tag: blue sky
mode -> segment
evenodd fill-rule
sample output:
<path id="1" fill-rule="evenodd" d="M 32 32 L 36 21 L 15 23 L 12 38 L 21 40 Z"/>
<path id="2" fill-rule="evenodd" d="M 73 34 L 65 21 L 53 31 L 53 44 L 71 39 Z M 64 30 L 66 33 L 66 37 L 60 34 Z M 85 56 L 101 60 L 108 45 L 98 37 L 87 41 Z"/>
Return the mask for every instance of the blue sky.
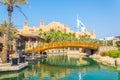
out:
<path id="1" fill-rule="evenodd" d="M 32 0 L 28 0 L 30 7 L 29 7 L 25 5 L 21 5 L 22 11 L 27 15 L 28 19 L 29 26 L 39 26 L 40 20 L 44 20 L 45 24 L 46 25 L 51 22 L 54 21 L 60 22 L 69 26 L 70 28 L 71 29 L 76 31 L 77 30 L 76 25 L 76 16 L 79 15 L 79 19 L 83 22 L 88 30 L 89 31 L 91 31 L 93 28 L 96 32 L 97 39 L 98 38 L 102 38 L 110 36 L 119 36 L 120 34 L 119 29 L 120 31 L 120 0 L 38 0 L 36 1 Z M 15 22 L 13 23 L 19 27 L 17 28 L 22 28 L 23 23 L 25 20 L 24 16 L 15 8 L 14 9 L 14 10 L 12 18 L 12 22 Z M 7 11 L 5 6 L 1 5 L 0 6 L 0 23 L 5 20 L 7 20 Z"/>

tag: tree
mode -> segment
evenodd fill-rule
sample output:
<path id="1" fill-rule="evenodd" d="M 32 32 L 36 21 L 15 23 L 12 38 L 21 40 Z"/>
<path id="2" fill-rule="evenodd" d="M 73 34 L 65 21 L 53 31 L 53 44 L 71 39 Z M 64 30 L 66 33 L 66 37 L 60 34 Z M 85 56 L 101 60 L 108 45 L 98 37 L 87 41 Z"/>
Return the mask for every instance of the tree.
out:
<path id="1" fill-rule="evenodd" d="M 8 35 L 10 35 L 9 39 L 12 40 L 19 37 L 16 33 L 19 31 L 15 28 L 18 26 L 15 26 L 12 22 L 11 25 L 10 34 Z M 1 37 L 5 34 L 7 33 L 5 33 L 7 30 L 7 26 L 8 22 L 6 21 L 4 21 L 4 22 L 0 24 L 0 31 Z"/>
<path id="2" fill-rule="evenodd" d="M 39 28 L 39 36 L 42 37 L 42 33 L 43 33 L 41 28 L 40 30 Z"/>
<path id="3" fill-rule="evenodd" d="M 117 41 L 116 44 L 119 50 L 120 50 L 120 41 Z"/>
<path id="4" fill-rule="evenodd" d="M 6 63 L 7 57 L 8 44 L 9 40 L 9 36 L 11 23 L 11 18 L 13 10 L 14 6 L 15 7 L 19 8 L 20 13 L 21 12 L 20 8 L 18 4 L 27 4 L 27 1 L 25 0 L 0 0 L 0 3 L 6 6 L 7 6 L 8 16 L 8 22 L 7 26 L 6 37 L 5 41 L 6 43 L 4 47 L 5 48 L 4 53 L 3 52 L 1 59 L 2 57 L 2 62 L 5 63 Z M 24 15 L 24 14 L 23 13 L 23 15 Z"/>
<path id="5" fill-rule="evenodd" d="M 4 42 L 2 42 L 3 46 L 5 46 L 5 41 L 3 41 L 5 38 L 4 36 L 6 35 L 7 27 L 8 22 L 6 21 L 5 21 L 1 23 L 0 26 L 0 36 L 2 41 Z M 17 27 L 13 25 L 15 24 L 11 23 L 10 35 L 9 40 L 11 41 L 20 37 L 19 36 L 17 33 L 18 32 L 16 28 Z M 14 43 L 9 43 L 9 47 L 8 50 L 10 50 L 10 46 Z M 6 48 L 2 47 L 3 52 L 4 50 Z"/>
<path id="6" fill-rule="evenodd" d="M 6 28 L 5 28 L 0 25 L 0 37 L 4 37 L 3 36 L 6 30 Z"/>

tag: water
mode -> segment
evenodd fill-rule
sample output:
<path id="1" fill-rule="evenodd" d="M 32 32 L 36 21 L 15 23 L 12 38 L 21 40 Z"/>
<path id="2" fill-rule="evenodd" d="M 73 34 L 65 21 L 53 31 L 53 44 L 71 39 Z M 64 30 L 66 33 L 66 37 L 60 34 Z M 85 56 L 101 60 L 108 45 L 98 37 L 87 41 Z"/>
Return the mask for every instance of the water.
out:
<path id="1" fill-rule="evenodd" d="M 70 67 L 66 65 L 67 66 L 58 66 L 54 65 L 54 66 L 46 64 L 41 63 L 40 61 L 38 61 L 30 63 L 28 67 L 27 68 L 17 72 L 12 72 L 0 73 L 0 80 L 120 80 L 120 72 L 115 70 L 114 68 L 111 68 L 100 65 L 95 63 L 94 65 L 92 64 L 93 65 L 79 66 L 75 67 L 75 66 Z"/>

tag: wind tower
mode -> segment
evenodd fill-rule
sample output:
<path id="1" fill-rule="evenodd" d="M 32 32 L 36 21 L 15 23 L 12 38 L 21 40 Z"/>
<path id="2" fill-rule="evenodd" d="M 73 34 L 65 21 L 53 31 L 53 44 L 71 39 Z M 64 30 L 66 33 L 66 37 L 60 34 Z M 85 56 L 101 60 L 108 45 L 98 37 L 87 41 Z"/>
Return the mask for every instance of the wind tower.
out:
<path id="1" fill-rule="evenodd" d="M 26 30 L 28 29 L 28 22 L 26 20 L 23 25 L 23 29 Z"/>
<path id="2" fill-rule="evenodd" d="M 44 21 L 42 21 L 44 20 L 40 21 L 40 27 L 42 30 L 45 26 L 44 25 Z"/>
<path id="3" fill-rule="evenodd" d="M 92 30 L 91 34 L 91 38 L 94 39 L 96 38 L 96 34 L 94 30 Z"/>
<path id="4" fill-rule="evenodd" d="M 21 33 L 26 34 L 30 33 L 29 32 L 29 28 L 28 23 L 26 20 L 23 24 L 23 32 Z"/>

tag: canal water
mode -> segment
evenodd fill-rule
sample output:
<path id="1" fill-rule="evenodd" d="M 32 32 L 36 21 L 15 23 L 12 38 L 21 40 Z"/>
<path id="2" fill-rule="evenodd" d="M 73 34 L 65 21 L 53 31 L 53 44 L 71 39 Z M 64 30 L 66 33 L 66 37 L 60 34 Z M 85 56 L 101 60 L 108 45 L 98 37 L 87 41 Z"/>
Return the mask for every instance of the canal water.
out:
<path id="1" fill-rule="evenodd" d="M 88 65 L 81 65 L 83 66 L 74 65 L 74 64 L 76 60 L 72 59 L 69 63 L 67 59 L 66 60 L 64 55 L 64 57 L 58 58 L 54 58 L 35 61 L 30 63 L 28 67 L 20 71 L 14 72 L 8 72 L 0 73 L 0 80 L 120 80 L 120 71 L 118 71 L 115 69 L 110 67 L 106 67 L 102 65 L 100 65 L 94 61 L 90 59 L 87 59 L 87 61 L 90 61 Z M 64 66 L 61 62 L 64 61 L 63 63 L 65 64 Z M 62 65 L 59 64 L 61 63 Z M 57 64 L 58 62 L 58 66 Z M 60 59 L 62 60 L 59 60 Z M 50 64 L 51 63 L 53 64 Z"/>

